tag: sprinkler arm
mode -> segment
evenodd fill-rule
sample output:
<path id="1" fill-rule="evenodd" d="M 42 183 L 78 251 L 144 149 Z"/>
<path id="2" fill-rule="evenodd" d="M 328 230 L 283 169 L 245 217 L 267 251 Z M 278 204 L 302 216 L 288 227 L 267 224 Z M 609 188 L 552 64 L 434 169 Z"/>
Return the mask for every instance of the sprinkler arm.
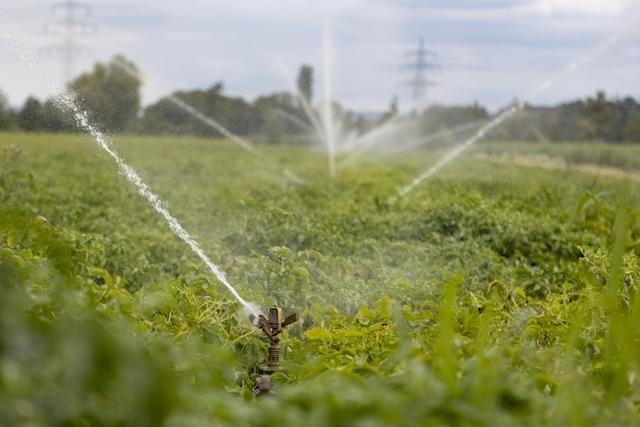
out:
<path id="1" fill-rule="evenodd" d="M 281 333 L 285 327 L 299 320 L 299 316 L 298 313 L 294 313 L 282 319 L 283 314 L 281 308 L 271 308 L 269 314 L 270 319 L 261 314 L 257 318 L 257 327 L 263 330 L 269 339 L 273 341 L 275 337 Z M 252 322 L 256 316 L 252 316 Z"/>
<path id="2" fill-rule="evenodd" d="M 293 313 L 285 318 L 285 319 L 282 326 L 285 327 L 292 323 L 293 323 L 299 320 L 299 314 L 297 313 Z"/>

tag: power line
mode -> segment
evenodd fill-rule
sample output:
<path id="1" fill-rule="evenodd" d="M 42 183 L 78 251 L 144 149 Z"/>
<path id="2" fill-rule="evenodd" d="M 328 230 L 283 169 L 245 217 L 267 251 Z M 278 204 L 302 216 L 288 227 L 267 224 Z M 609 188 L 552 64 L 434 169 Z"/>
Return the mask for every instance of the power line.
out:
<path id="1" fill-rule="evenodd" d="M 74 0 L 67 0 L 63 2 L 55 4 L 51 7 L 51 12 L 53 19 L 45 28 L 46 33 L 59 35 L 61 39 L 58 43 L 44 48 L 45 52 L 60 56 L 62 64 L 63 81 L 67 82 L 71 80 L 75 71 L 76 58 L 81 54 L 85 54 L 89 50 L 79 42 L 77 39 L 90 33 L 95 29 L 95 25 L 88 20 L 91 13 L 91 7 L 87 4 L 78 2 Z"/>
<path id="2" fill-rule="evenodd" d="M 425 48 L 424 40 L 420 38 L 417 49 L 407 53 L 411 61 L 407 63 L 403 66 L 412 72 L 412 78 L 405 83 L 411 88 L 414 101 L 420 101 L 426 96 L 427 88 L 434 86 L 438 83 L 428 78 L 429 73 L 439 67 L 435 62 L 436 53 Z"/>

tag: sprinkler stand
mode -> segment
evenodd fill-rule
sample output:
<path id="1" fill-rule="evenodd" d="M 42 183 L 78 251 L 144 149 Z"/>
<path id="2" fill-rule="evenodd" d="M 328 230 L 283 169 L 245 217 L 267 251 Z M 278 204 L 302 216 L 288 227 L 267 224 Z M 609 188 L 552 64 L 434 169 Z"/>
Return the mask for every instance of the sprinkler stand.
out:
<path id="1" fill-rule="evenodd" d="M 261 374 L 258 378 L 256 387 L 254 389 L 254 394 L 258 396 L 269 393 L 271 388 L 270 380 L 273 373 L 281 371 L 280 364 L 280 355 L 279 336 L 285 327 L 297 321 L 299 317 L 297 313 L 285 317 L 281 308 L 277 307 L 269 308 L 268 318 L 261 314 L 257 318 L 252 314 L 249 319 L 258 327 L 263 330 L 269 341 L 268 357 L 266 366 L 261 366 L 259 370 Z"/>

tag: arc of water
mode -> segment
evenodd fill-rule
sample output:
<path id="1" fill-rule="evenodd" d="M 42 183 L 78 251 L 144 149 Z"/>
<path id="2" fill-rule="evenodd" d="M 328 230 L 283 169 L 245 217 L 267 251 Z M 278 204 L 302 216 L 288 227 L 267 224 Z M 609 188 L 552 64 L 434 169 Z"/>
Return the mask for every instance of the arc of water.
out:
<path id="1" fill-rule="evenodd" d="M 298 185 L 303 185 L 307 182 L 306 181 L 293 172 L 288 169 L 283 169 L 283 173 L 285 177 L 294 183 Z"/>
<path id="2" fill-rule="evenodd" d="M 344 159 L 340 164 L 341 168 L 353 162 L 367 150 L 378 144 L 385 135 L 389 135 L 399 128 L 406 125 L 399 116 L 397 116 L 382 124 L 376 127 L 355 139 L 349 148 L 351 152 L 349 156 Z"/>
<path id="3" fill-rule="evenodd" d="M 312 133 L 315 131 L 313 127 L 296 116 L 286 111 L 279 108 L 275 108 L 274 110 L 276 113 L 289 120 L 293 123 L 299 126 L 300 128 Z"/>
<path id="4" fill-rule="evenodd" d="M 325 21 L 323 35 L 323 97 L 323 120 L 325 135 L 325 141 L 327 148 L 329 173 L 331 177 L 335 177 L 336 167 L 335 159 L 336 155 L 336 145 L 333 108 L 332 103 L 332 78 L 331 74 L 332 64 L 332 52 L 329 23 L 327 18 Z"/>
<path id="5" fill-rule="evenodd" d="M 198 110 L 179 98 L 175 95 L 170 95 L 167 99 L 203 123 L 214 129 L 246 150 L 253 152 L 254 148 L 249 142 L 231 132 L 211 117 L 207 117 Z"/>
<path id="6" fill-rule="evenodd" d="M 529 96 L 528 99 L 535 99 L 550 89 L 554 84 L 556 80 L 575 71 L 580 67 L 591 61 L 598 55 L 603 53 L 619 42 L 619 37 L 614 35 L 614 36 L 609 37 L 599 43 L 588 53 L 570 62 L 559 74 L 556 78 L 550 78 L 543 81 L 534 87 Z"/>
<path id="7" fill-rule="evenodd" d="M 124 162 L 103 133 L 91 125 L 86 112 L 79 107 L 71 96 L 65 94 L 61 95 L 54 95 L 61 91 L 49 78 L 40 65 L 32 58 L 27 55 L 22 47 L 9 32 L 5 30 L 0 22 L 0 34 L 9 40 L 15 53 L 42 78 L 59 107 L 72 114 L 78 126 L 93 137 L 100 148 L 106 152 L 116 163 L 121 174 L 131 183 L 135 186 L 138 192 L 166 222 L 175 235 L 185 242 L 190 248 L 205 264 L 214 275 L 228 290 L 239 303 L 254 316 L 260 315 L 237 291 L 230 283 L 223 272 L 219 268 L 206 254 L 195 239 L 186 231 L 175 217 L 164 207 L 161 199 L 154 193 L 150 189 L 135 170 Z"/>
<path id="8" fill-rule="evenodd" d="M 296 99 L 299 103 L 304 113 L 311 124 L 315 132 L 321 140 L 325 140 L 325 133 L 319 117 L 314 110 L 305 96 L 300 91 L 298 87 L 294 85 L 292 88 L 293 93 Z M 293 73 L 289 67 L 278 57 L 274 57 L 273 60 L 275 64 L 281 71 L 287 82 L 294 81 Z"/>
<path id="9" fill-rule="evenodd" d="M 423 181 L 436 173 L 444 166 L 457 157 L 482 138 L 492 129 L 497 126 L 509 117 L 524 107 L 524 103 L 520 103 L 505 110 L 484 126 L 475 134 L 470 138 L 452 150 L 443 157 L 435 164 L 417 177 L 408 185 L 398 190 L 398 195 L 402 197 L 412 190 Z"/>
<path id="10" fill-rule="evenodd" d="M 407 118 L 407 114 L 398 113 L 389 119 L 378 125 L 354 139 L 344 146 L 344 151 L 352 151 L 354 155 L 359 154 L 376 145 L 379 141 L 378 137 L 383 134 L 393 131 L 399 124 L 404 125 Z M 409 112 L 420 111 L 423 106 L 423 102 L 419 100 L 412 100 L 407 107 L 402 110 Z"/>
<path id="11" fill-rule="evenodd" d="M 408 150 L 446 138 L 446 137 L 477 128 L 487 123 L 487 120 L 476 120 L 453 127 L 444 129 L 418 138 L 415 138 L 406 143 L 399 146 L 394 146 L 384 152 L 384 155 L 391 155 Z M 340 165 L 340 167 L 344 167 L 354 162 L 358 156 L 347 157 Z M 357 154 L 361 153 L 353 153 Z"/>
<path id="12" fill-rule="evenodd" d="M 72 98 L 67 95 L 56 97 L 63 108 L 72 113 L 79 127 L 92 135 L 98 144 L 116 163 L 122 175 L 135 186 L 139 194 L 148 201 L 156 212 L 165 220 L 172 231 L 191 248 L 191 249 L 205 264 L 214 275 L 244 307 L 254 315 L 258 315 L 249 303 L 241 297 L 235 288 L 231 285 L 226 276 L 219 268 L 206 254 L 195 239 L 186 231 L 175 217 L 164 207 L 161 199 L 154 193 L 150 189 L 135 170 L 123 161 L 107 139 L 105 135 L 90 124 L 86 113 L 77 106 Z"/>
<path id="13" fill-rule="evenodd" d="M 358 138 L 358 133 L 356 129 L 349 129 L 345 135 L 341 136 L 340 146 L 338 147 L 340 153 L 348 152 Z"/>
<path id="14" fill-rule="evenodd" d="M 403 197 L 411 191 L 423 181 L 432 176 L 444 166 L 460 155 L 473 145 L 484 137 L 488 131 L 498 125 L 518 111 L 522 110 L 525 106 L 524 101 L 502 112 L 470 138 L 451 151 L 442 158 L 434 165 L 422 173 L 417 177 L 408 185 L 397 190 L 398 196 Z M 598 55 L 604 52 L 616 44 L 619 40 L 619 36 L 611 36 L 596 45 L 588 54 L 570 62 L 561 72 L 561 76 L 576 71 L 579 67 L 584 65 L 592 60 Z M 540 95 L 553 86 L 554 80 L 550 78 L 535 86 L 533 93 L 534 98 Z"/>
<path id="15" fill-rule="evenodd" d="M 436 132 L 426 135 L 422 137 L 413 139 L 408 142 L 397 147 L 393 147 L 387 154 L 392 154 L 422 146 L 423 145 L 446 138 L 446 137 L 480 127 L 489 122 L 485 119 L 481 120 L 478 120 L 467 122 L 451 128 L 446 128 Z"/>
<path id="16" fill-rule="evenodd" d="M 295 89 L 296 98 L 297 98 L 305 114 L 309 120 L 319 137 L 323 140 L 326 138 L 325 130 L 321 123 L 320 119 L 309 102 L 304 95 L 300 93 L 299 89 Z"/>
<path id="17" fill-rule="evenodd" d="M 208 126 L 219 132 L 252 154 L 257 155 L 254 146 L 248 141 L 234 134 L 222 126 L 222 125 L 212 118 L 205 115 L 194 107 L 176 96 L 177 95 L 169 95 L 167 99 L 192 116 Z M 144 82 L 143 75 L 124 62 L 117 59 L 113 62 L 127 73 L 141 82 Z M 295 183 L 303 182 L 302 178 L 289 171 L 289 173 L 285 173 L 285 177 L 286 177 Z M 295 175 L 296 179 L 292 179 Z"/>
<path id="18" fill-rule="evenodd" d="M 254 148 L 252 144 L 246 140 L 231 132 L 214 119 L 205 115 L 194 107 L 192 106 L 175 95 L 170 95 L 167 99 L 190 115 L 218 132 L 243 148 L 248 151 L 254 151 Z M 143 76 L 137 71 L 123 61 L 117 58 L 113 63 L 129 75 L 135 78 L 140 82 L 144 81 Z"/>

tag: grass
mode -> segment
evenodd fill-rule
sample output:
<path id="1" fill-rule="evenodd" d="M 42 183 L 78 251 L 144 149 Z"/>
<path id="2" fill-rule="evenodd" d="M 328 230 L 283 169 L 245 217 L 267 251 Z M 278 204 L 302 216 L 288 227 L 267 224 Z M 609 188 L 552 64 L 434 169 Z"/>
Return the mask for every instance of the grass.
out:
<path id="1" fill-rule="evenodd" d="M 282 351 L 289 372 L 276 374 L 280 393 L 275 399 L 254 400 L 250 394 L 257 368 L 266 356 L 265 343 L 239 313 L 239 307 L 123 179 L 112 163 L 84 136 L 2 134 L 0 144 L 0 425 L 346 425 L 633 425 L 639 419 L 640 299 L 635 296 L 640 277 L 640 236 L 638 184 L 567 170 L 546 170 L 466 157 L 454 162 L 402 200 L 392 200 L 394 191 L 436 160 L 436 152 L 412 152 L 383 164 L 366 162 L 341 171 L 334 181 L 326 176 L 326 159 L 320 152 L 285 146 L 263 147 L 256 157 L 222 140 L 117 137 L 113 143 L 200 242 L 245 297 L 265 307 L 276 303 L 304 318 L 284 334 Z M 290 169 L 304 179 L 303 186 L 287 181 L 282 169 Z"/>

